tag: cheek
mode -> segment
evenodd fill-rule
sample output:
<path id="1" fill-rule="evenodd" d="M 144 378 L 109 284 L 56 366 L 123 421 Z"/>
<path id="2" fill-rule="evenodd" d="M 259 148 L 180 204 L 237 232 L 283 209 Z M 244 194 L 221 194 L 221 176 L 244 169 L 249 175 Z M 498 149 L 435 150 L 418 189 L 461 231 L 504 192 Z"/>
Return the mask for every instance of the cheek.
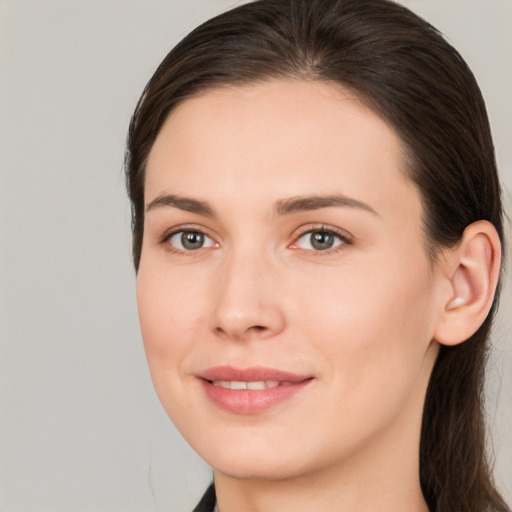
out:
<path id="1" fill-rule="evenodd" d="M 194 428 L 187 421 L 188 415 L 183 412 L 188 411 L 193 401 L 189 395 L 190 376 L 187 372 L 187 362 L 200 335 L 200 331 L 204 326 L 204 321 L 201 317 L 198 297 L 203 296 L 188 279 L 188 285 L 183 283 L 178 276 L 169 273 L 155 265 L 148 270 L 141 268 L 137 280 L 137 302 L 141 331 L 148 365 L 155 390 L 164 409 L 170 418 L 180 430 L 187 432 Z"/>
<path id="2" fill-rule="evenodd" d="M 147 264 L 148 270 L 141 268 L 137 280 L 137 303 L 141 328 L 145 344 L 164 350 L 171 344 L 176 348 L 181 343 L 187 343 L 187 335 L 200 323 L 203 313 L 207 292 L 202 284 L 204 280 L 195 278 L 179 271 L 171 272 L 163 266 Z"/>
<path id="3" fill-rule="evenodd" d="M 396 342 L 401 338 L 400 333 L 406 334 L 408 329 L 415 331 L 427 320 L 432 291 L 428 268 L 417 263 L 413 264 L 405 258 L 401 261 L 394 260 L 392 264 L 386 266 L 381 259 L 374 262 L 370 261 L 363 265 L 350 265 L 322 276 L 314 275 L 309 281 L 304 280 L 293 295 L 299 299 L 294 306 L 300 319 L 303 314 L 307 319 L 306 323 L 313 328 L 329 331 L 336 337 L 348 338 L 349 342 L 358 348 L 366 337 L 363 333 L 374 334 L 381 331 L 382 337 L 396 333 Z"/>
<path id="4" fill-rule="evenodd" d="M 323 287 L 309 289 L 297 306 L 297 311 L 302 311 L 302 328 L 329 363 L 331 377 L 336 384 L 333 388 L 346 390 L 346 397 L 352 397 L 356 400 L 378 402 L 383 395 L 401 400 L 420 373 L 424 357 L 432 338 L 433 328 L 431 309 L 429 305 L 432 292 L 428 269 L 420 269 L 418 265 L 404 259 L 384 269 L 383 260 L 379 261 L 380 265 L 365 266 L 358 270 L 353 268 L 340 272 Z"/>
<path id="5" fill-rule="evenodd" d="M 153 380 L 158 393 L 167 387 L 175 384 L 182 375 L 183 362 L 198 336 L 198 330 L 204 326 L 203 309 L 199 301 L 205 296 L 204 290 L 199 291 L 192 281 L 171 274 L 155 266 L 149 272 L 142 268 L 139 272 L 137 283 L 137 302 L 140 324 L 146 355 Z"/>

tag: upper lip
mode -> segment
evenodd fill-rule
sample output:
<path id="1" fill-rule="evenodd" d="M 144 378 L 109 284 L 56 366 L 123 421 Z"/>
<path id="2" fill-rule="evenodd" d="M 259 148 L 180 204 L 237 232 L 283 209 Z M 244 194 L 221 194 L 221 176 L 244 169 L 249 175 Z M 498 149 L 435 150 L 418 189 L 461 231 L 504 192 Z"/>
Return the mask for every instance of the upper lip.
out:
<path id="1" fill-rule="evenodd" d="M 251 367 L 243 369 L 230 366 L 215 366 L 207 369 L 198 374 L 198 377 L 210 381 L 228 381 L 251 382 L 263 381 L 296 382 L 301 382 L 311 378 L 311 375 L 297 374 L 272 368 L 258 367 Z"/>

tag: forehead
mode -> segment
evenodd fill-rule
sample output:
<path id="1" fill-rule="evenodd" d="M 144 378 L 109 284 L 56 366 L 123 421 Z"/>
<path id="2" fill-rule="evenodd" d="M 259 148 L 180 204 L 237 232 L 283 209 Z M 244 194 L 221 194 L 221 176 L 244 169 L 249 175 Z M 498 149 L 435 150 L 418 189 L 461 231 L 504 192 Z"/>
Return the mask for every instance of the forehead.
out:
<path id="1" fill-rule="evenodd" d="M 229 202 L 243 198 L 249 203 L 264 199 L 277 201 L 282 197 L 309 194 L 343 193 L 380 207 L 399 198 L 412 200 L 418 214 L 419 196 L 416 188 L 406 176 L 403 144 L 392 128 L 349 91 L 327 83 L 293 80 L 276 80 L 254 85 L 214 89 L 184 102 L 172 112 L 162 127 L 149 156 L 146 179 L 146 203 L 160 194 L 168 192 L 190 196 L 191 190 L 197 195 Z"/>

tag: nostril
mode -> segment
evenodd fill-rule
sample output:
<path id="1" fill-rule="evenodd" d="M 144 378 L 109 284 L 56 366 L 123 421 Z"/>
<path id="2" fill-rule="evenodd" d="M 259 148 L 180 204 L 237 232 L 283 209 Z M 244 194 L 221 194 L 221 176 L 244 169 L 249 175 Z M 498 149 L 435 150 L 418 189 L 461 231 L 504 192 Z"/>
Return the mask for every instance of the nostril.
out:
<path id="1" fill-rule="evenodd" d="M 247 329 L 240 329 L 240 331 L 233 329 L 227 329 L 220 326 L 216 327 L 215 331 L 218 335 L 222 335 L 231 336 L 235 338 L 242 338 L 246 336 L 250 336 L 250 333 L 256 334 L 257 333 L 266 333 L 269 329 L 262 325 L 255 325 L 250 327 Z"/>
<path id="2" fill-rule="evenodd" d="M 211 321 L 210 326 L 216 336 L 240 340 L 252 337 L 259 338 L 266 338 L 280 333 L 284 327 L 284 317 L 282 312 L 278 307 L 273 304 L 257 304 L 248 303 L 232 305 L 234 303 L 221 303 L 215 308 L 210 317 Z"/>

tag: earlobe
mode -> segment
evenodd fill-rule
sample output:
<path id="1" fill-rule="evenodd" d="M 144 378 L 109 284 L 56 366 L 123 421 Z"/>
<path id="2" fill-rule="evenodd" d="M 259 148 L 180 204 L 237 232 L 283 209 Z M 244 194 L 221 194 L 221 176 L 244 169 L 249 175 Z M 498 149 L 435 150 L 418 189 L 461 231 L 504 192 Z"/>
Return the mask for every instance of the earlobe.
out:
<path id="1" fill-rule="evenodd" d="M 478 221 L 467 227 L 458 246 L 445 254 L 446 276 L 449 286 L 449 295 L 441 299 L 439 319 L 435 334 L 435 340 L 444 345 L 456 345 L 466 340 L 476 332 L 487 316 L 492 305 L 498 280 L 501 261 L 501 245 L 499 237 L 493 225 L 486 221 Z"/>

